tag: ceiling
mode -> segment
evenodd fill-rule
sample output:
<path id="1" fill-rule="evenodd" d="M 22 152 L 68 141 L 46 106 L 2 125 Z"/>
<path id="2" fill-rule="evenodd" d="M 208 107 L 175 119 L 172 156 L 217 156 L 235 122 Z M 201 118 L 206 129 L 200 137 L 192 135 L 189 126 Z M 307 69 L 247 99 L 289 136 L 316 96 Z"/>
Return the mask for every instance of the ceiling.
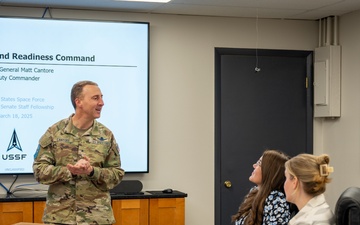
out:
<path id="1" fill-rule="evenodd" d="M 249 17 L 287 19 L 294 19 L 315 20 L 330 16 L 339 16 L 353 11 L 360 10 L 360 0 L 172 0 L 168 3 L 156 3 L 134 2 L 107 0 L 0 0 L 0 7 L 11 6 L 19 6 L 59 8 L 86 9 L 107 10 L 111 11 L 132 12 L 159 14 L 194 15 L 207 16 L 240 17 Z"/>

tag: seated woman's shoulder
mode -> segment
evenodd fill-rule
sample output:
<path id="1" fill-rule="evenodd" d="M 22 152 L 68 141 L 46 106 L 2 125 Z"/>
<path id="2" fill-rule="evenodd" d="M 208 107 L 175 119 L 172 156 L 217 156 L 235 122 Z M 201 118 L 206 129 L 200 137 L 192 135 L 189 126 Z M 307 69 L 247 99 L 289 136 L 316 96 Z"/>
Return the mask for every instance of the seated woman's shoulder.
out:
<path id="1" fill-rule="evenodd" d="M 282 198 L 286 198 L 285 194 L 284 193 L 284 192 L 278 190 L 274 190 L 270 192 L 269 196 L 278 197 Z"/>

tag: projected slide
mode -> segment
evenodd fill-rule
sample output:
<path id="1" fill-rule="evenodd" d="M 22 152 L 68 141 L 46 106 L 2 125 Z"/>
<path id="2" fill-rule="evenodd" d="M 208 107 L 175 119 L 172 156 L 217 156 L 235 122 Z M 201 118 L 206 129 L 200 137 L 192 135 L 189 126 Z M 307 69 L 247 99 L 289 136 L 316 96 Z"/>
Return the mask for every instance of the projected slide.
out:
<path id="1" fill-rule="evenodd" d="M 0 52 L 0 174 L 11 174 L 32 173 L 33 158 L 39 139 L 51 125 L 62 119 L 69 117 L 74 111 L 70 98 L 70 91 L 74 83 L 81 80 L 90 80 L 98 83 L 104 97 L 104 105 L 101 116 L 98 120 L 113 131 L 120 148 L 122 166 L 126 172 L 147 172 L 148 168 L 148 36 L 149 23 L 130 23 L 34 19 L 0 18 L 0 40 L 1 44 Z"/>

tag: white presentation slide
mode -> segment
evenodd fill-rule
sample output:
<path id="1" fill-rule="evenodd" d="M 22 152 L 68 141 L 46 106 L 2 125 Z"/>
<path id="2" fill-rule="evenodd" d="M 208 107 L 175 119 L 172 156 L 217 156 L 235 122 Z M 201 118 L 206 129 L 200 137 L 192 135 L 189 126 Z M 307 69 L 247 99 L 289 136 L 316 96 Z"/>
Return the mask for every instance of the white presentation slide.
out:
<path id="1" fill-rule="evenodd" d="M 102 92 L 105 105 L 102 110 L 101 117 L 97 120 L 112 130 L 120 149 L 122 168 L 127 172 L 148 172 L 148 100 L 149 24 L 142 23 L 96 21 L 83 21 L 44 19 L 0 18 L 0 83 L 0 174 L 15 174 L 32 173 L 32 166 L 39 139 L 50 126 L 62 119 L 69 117 L 74 111 L 70 98 L 70 92 L 74 83 L 83 80 L 91 80 L 98 84 Z"/>

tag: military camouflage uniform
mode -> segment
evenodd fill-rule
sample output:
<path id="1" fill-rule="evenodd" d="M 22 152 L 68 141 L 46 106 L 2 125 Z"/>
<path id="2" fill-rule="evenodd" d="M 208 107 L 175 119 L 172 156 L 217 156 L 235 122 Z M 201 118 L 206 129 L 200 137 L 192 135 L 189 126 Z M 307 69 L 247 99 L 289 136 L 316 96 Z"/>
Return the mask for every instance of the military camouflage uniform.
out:
<path id="1" fill-rule="evenodd" d="M 112 132 L 103 125 L 95 120 L 93 126 L 81 135 L 72 123 L 71 117 L 60 121 L 49 128 L 45 134 L 41 137 L 37 151 L 34 156 L 33 170 L 36 180 L 43 184 L 50 185 L 47 196 L 46 207 L 44 212 L 43 221 L 49 223 L 72 224 L 84 225 L 95 224 L 111 224 L 115 222 L 111 205 L 111 199 L 109 190 L 121 182 L 124 175 L 124 171 L 121 167 L 119 149 Z M 90 158 L 90 162 L 94 169 L 93 176 L 83 175 L 73 176 L 66 167 L 66 164 L 74 164 L 85 155 Z"/>

